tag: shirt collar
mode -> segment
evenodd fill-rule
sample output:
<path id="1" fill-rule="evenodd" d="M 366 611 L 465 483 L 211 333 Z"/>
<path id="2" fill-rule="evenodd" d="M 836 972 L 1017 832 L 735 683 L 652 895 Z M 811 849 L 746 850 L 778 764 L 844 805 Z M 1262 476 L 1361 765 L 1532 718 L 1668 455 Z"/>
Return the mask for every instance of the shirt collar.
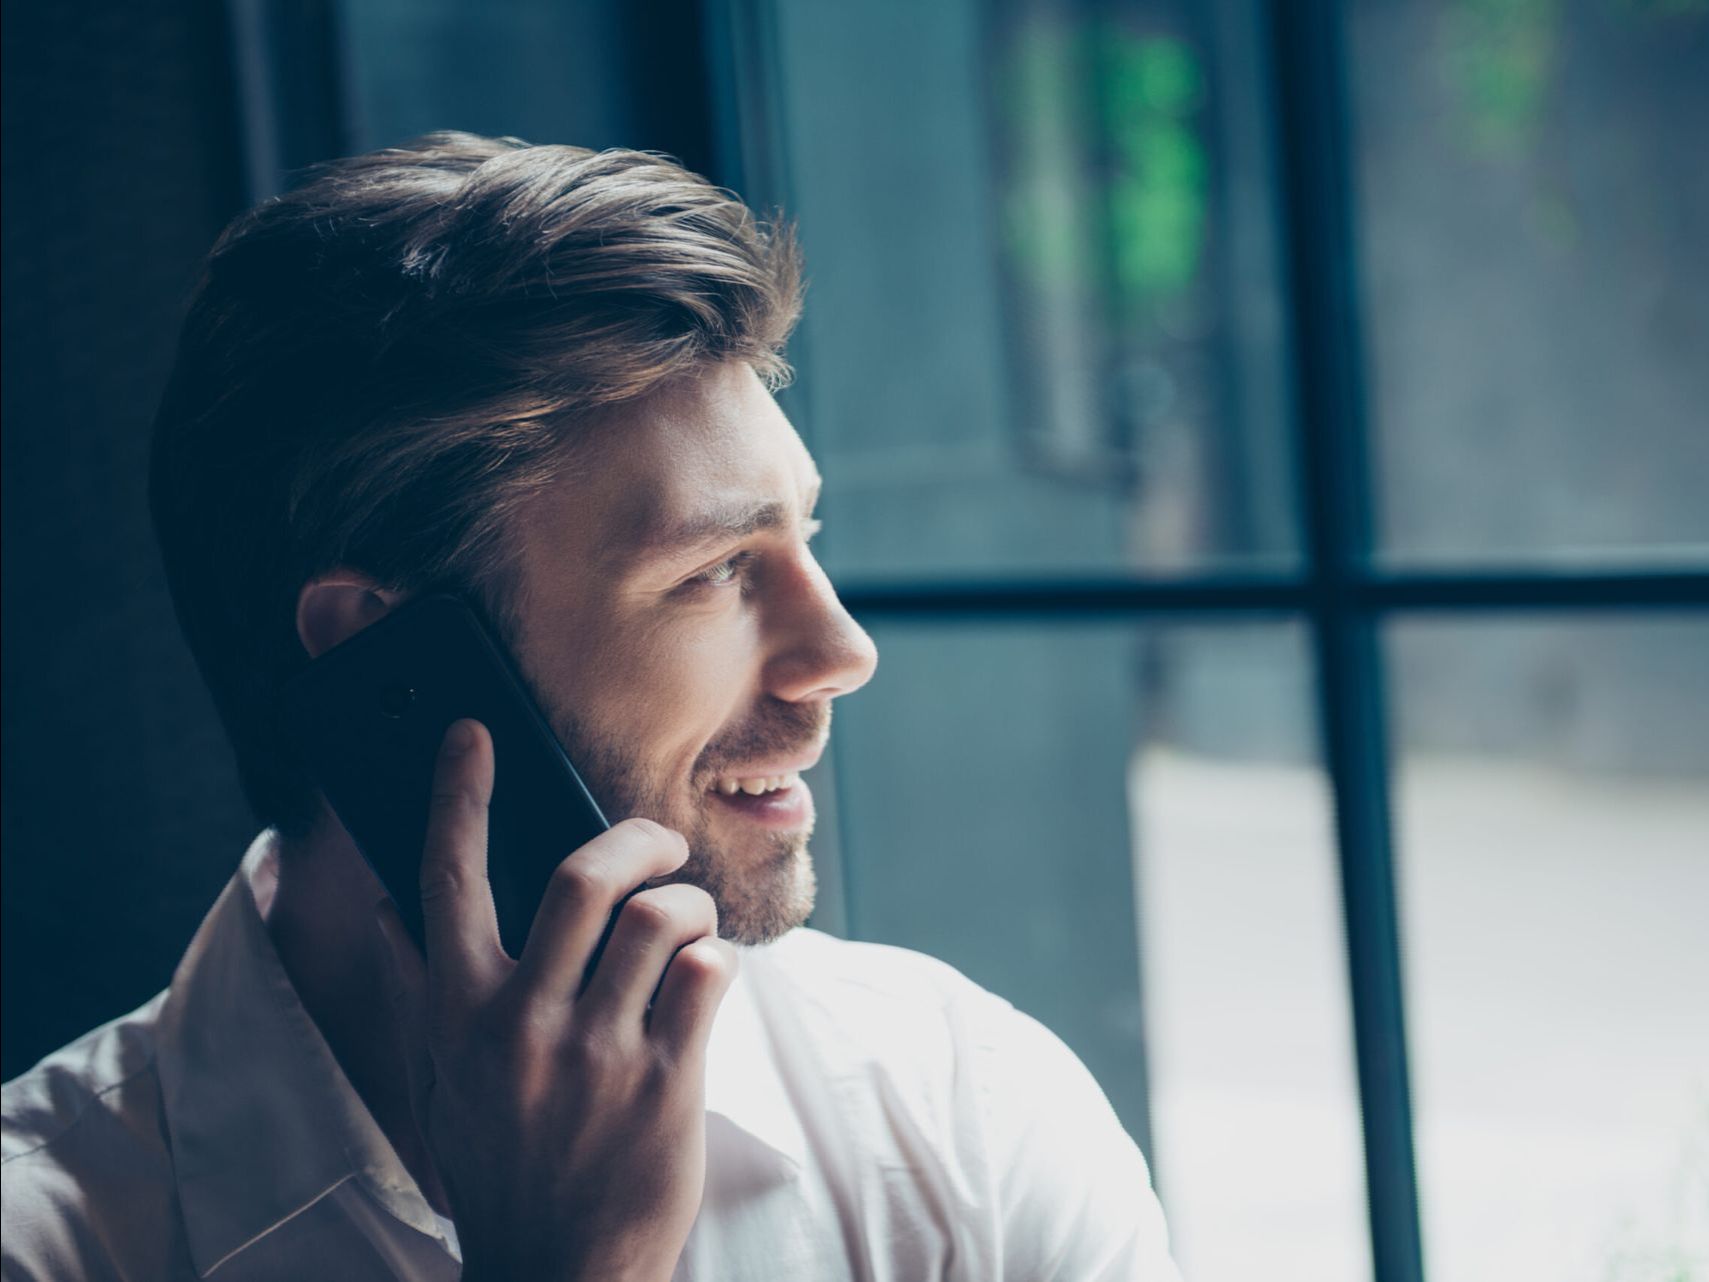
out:
<path id="1" fill-rule="evenodd" d="M 263 921 L 277 878 L 277 833 L 260 833 L 191 943 L 175 974 L 160 1016 L 158 1066 L 177 1182 L 192 1258 L 201 1277 L 350 1178 L 358 1178 L 397 1219 L 430 1237 L 439 1233 L 432 1209 L 356 1093 L 294 990 Z M 774 1043 L 750 985 L 740 976 L 721 1007 L 708 1050 L 707 1109 L 723 1118 L 783 1177 L 801 1169 L 806 1142 L 778 1072 Z"/>

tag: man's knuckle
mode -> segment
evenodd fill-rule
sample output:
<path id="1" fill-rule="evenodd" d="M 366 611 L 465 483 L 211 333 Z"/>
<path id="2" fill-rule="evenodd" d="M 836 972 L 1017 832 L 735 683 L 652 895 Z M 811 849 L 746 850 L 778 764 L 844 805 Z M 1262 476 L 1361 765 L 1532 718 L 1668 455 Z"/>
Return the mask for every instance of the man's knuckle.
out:
<path id="1" fill-rule="evenodd" d="M 580 1081 L 587 1081 L 627 1075 L 628 1057 L 620 1039 L 601 1021 L 585 1019 L 575 1035 L 569 1038 L 564 1048 L 564 1056 L 570 1069 Z"/>
<path id="2" fill-rule="evenodd" d="M 734 972 L 735 962 L 733 953 L 713 946 L 711 941 L 699 940 L 684 947 L 678 954 L 672 965 L 684 968 L 682 978 L 697 984 L 711 984 L 719 982 Z"/>
<path id="3" fill-rule="evenodd" d="M 661 1100 L 669 1096 L 682 1076 L 677 1059 L 670 1048 L 660 1043 L 649 1043 L 638 1077 L 638 1086 L 643 1098 Z"/>
<path id="4" fill-rule="evenodd" d="M 486 1034 L 488 1048 L 499 1052 L 503 1060 L 524 1069 L 540 1056 L 542 1047 L 549 1044 L 551 1032 L 543 1013 L 539 1016 L 527 1011 L 513 1013 L 509 1017 L 489 1023 Z"/>
<path id="5" fill-rule="evenodd" d="M 631 930 L 647 935 L 663 934 L 673 929 L 676 923 L 676 917 L 668 901 L 661 896 L 645 892 L 630 899 L 623 908 L 622 915 Z"/>
<path id="6" fill-rule="evenodd" d="M 559 864 L 551 876 L 557 892 L 576 905 L 600 901 L 609 897 L 611 890 L 609 873 L 601 862 L 587 857 L 574 857 Z"/>
<path id="7" fill-rule="evenodd" d="M 430 811 L 433 816 L 443 820 L 453 820 L 478 813 L 483 804 L 479 796 L 469 787 L 453 785 L 436 787 L 430 795 Z"/>
<path id="8" fill-rule="evenodd" d="M 468 877 L 462 870 L 452 866 L 424 866 L 419 886 L 420 897 L 424 906 L 446 903 L 455 903 L 468 892 Z"/>

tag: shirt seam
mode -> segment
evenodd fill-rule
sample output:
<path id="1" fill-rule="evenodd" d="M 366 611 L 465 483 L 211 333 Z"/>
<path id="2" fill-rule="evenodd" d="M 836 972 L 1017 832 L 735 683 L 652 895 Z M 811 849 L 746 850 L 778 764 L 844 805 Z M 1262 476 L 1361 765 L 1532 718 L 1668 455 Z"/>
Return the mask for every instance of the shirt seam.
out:
<path id="1" fill-rule="evenodd" d="M 205 1270 L 198 1273 L 198 1278 L 207 1279 L 235 1257 L 258 1244 L 283 1226 L 311 1209 L 336 1191 L 352 1181 L 355 1173 L 347 1173 L 291 1212 L 261 1230 L 223 1255 Z"/>
<path id="2" fill-rule="evenodd" d="M 12 1154 L 0 1160 L 0 1166 L 40 1153 L 57 1144 L 77 1128 L 93 1108 L 109 1094 L 122 1088 L 155 1068 L 157 1063 L 157 1051 L 151 1051 L 146 1062 L 124 1077 L 93 1092 L 79 1107 L 76 1115 L 66 1122 L 62 1128 L 33 1147 Z"/>

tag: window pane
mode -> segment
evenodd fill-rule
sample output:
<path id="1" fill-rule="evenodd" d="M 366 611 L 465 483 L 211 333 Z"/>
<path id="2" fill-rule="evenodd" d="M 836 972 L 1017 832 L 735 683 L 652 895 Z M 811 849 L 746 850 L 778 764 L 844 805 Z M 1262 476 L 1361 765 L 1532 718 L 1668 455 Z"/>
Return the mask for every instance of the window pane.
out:
<path id="1" fill-rule="evenodd" d="M 1474 1282 L 1530 1277 L 1582 1282 L 1698 1277 L 1709 1265 L 1709 758 L 1709 619 L 1666 617 L 1589 622 L 1404 623 L 1391 633 L 1401 758 L 1398 820 L 1412 1074 L 1427 1260 L 1432 1276 Z"/>
<path id="2" fill-rule="evenodd" d="M 1257 1278 L 1358 1282 L 1370 1273 L 1343 953 L 1324 782 L 1312 746 L 1308 666 L 1299 630 L 1282 624 L 1213 627 L 912 623 L 876 626 L 882 676 L 839 710 L 836 764 L 847 927 L 854 936 L 919 948 L 944 958 L 1053 1027 L 1083 1057 L 1149 1154 L 1185 1274 L 1201 1282 Z"/>
<path id="3" fill-rule="evenodd" d="M 567 4 L 559 0 L 505 0 L 498 4 L 470 5 L 451 0 L 342 0 L 336 7 L 343 37 L 345 106 L 353 149 L 391 146 L 433 130 L 458 129 L 494 135 L 516 135 L 536 143 L 568 143 L 587 147 L 647 146 L 628 110 L 624 70 L 615 52 L 620 49 L 620 6 L 611 0 Z"/>
<path id="4" fill-rule="evenodd" d="M 1281 388 L 1281 350 L 1260 65 L 1251 5 L 1131 3 L 1091 6 L 1035 0 L 945 0 L 938 3 L 774 5 L 788 206 L 799 217 L 812 280 L 793 406 L 826 470 L 827 559 L 832 569 L 863 577 L 1287 566 L 1295 550 Z"/>
<path id="5" fill-rule="evenodd" d="M 1200 1282 L 1350 1282 L 1371 1277 L 1345 956 L 1326 779 L 1316 756 L 1308 655 L 1299 629 L 1269 626 L 1159 630 L 1151 635 L 1131 780 L 1144 947 L 1153 1115 L 1159 1163 L 1185 1275 Z"/>
<path id="6" fill-rule="evenodd" d="M 1709 558 L 1709 441 L 1704 408 L 1709 402 L 1709 164 L 1704 163 L 1704 122 L 1709 119 L 1709 6 L 1653 0 L 1395 0 L 1345 6 L 1350 26 L 1349 70 L 1356 131 L 1364 308 L 1383 555 L 1393 562 L 1691 560 Z"/>

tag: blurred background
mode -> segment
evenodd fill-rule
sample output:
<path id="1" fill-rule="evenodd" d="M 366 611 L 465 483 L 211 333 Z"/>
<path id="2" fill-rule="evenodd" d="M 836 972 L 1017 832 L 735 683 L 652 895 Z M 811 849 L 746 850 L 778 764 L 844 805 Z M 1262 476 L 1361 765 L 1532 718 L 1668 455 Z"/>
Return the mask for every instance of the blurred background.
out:
<path id="1" fill-rule="evenodd" d="M 146 435 L 197 261 L 225 221 L 314 161 L 442 128 L 661 150 L 799 221 L 812 283 L 786 405 L 826 473 L 824 560 L 884 653 L 877 682 L 844 706 L 821 778 L 821 929 L 934 952 L 1054 1027 L 1084 1058 L 1149 1156 L 1189 1279 L 1676 1281 L 1709 1278 L 1709 227 L 1709 4 L 1702 0 L 1368 0 L 1340 5 L 1130 0 L 258 0 L 157 4 L 4 5 L 3 1075 L 157 991 L 252 835 L 219 726 L 177 634 L 145 516 Z"/>

